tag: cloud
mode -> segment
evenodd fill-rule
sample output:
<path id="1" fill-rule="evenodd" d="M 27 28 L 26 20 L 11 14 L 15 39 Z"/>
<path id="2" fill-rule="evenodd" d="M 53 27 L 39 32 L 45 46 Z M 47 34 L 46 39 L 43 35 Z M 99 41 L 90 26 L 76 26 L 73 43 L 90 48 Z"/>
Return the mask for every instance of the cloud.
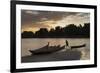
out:
<path id="1" fill-rule="evenodd" d="M 76 15 L 81 17 L 90 16 L 90 13 L 77 13 Z"/>
<path id="2" fill-rule="evenodd" d="M 53 20 L 56 21 L 60 20 L 65 17 L 70 15 L 74 15 L 77 13 L 73 12 L 63 12 L 49 11 L 38 11 L 34 10 L 36 11 L 32 10 L 22 10 L 21 13 L 22 25 L 24 25 L 26 23 L 31 23 L 29 22 L 34 23 L 35 23 L 43 21 Z"/>
<path id="3" fill-rule="evenodd" d="M 25 13 L 33 15 L 34 13 L 34 15 L 38 15 L 40 13 L 37 11 L 28 10 L 26 11 L 25 12 Z"/>
<path id="4" fill-rule="evenodd" d="M 50 28 L 58 25 L 63 26 L 64 26 L 69 23 L 76 23 L 74 24 L 78 23 L 77 24 L 79 23 L 88 22 L 90 18 L 90 14 L 89 13 L 75 12 L 65 12 L 51 11 L 46 11 L 32 10 L 21 10 L 21 19 L 22 29 L 31 28 L 35 29 L 36 28 L 44 28 L 42 27 L 46 28 Z"/>
<path id="5" fill-rule="evenodd" d="M 67 16 L 66 16 L 60 20 L 56 22 L 55 26 L 60 26 L 64 27 L 69 24 L 74 24 L 78 26 L 79 24 L 84 25 L 84 23 L 89 23 L 90 21 L 90 14 L 89 13 L 85 13 L 79 12 L 75 14 L 70 14 Z"/>

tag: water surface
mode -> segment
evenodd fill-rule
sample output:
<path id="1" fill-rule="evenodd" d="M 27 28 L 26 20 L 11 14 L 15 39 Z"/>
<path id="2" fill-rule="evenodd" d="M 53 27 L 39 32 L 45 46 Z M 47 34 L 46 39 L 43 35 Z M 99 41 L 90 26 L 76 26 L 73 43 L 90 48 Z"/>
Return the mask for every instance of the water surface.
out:
<path id="1" fill-rule="evenodd" d="M 51 46 L 56 45 L 62 45 L 60 46 L 65 45 L 65 40 L 68 40 L 70 46 L 80 45 L 85 43 L 86 45 L 86 47 L 78 48 L 78 51 L 79 49 L 82 53 L 82 55 L 81 59 L 89 59 L 90 57 L 90 40 L 86 38 L 32 38 L 28 39 L 22 39 L 21 53 L 22 57 L 31 55 L 32 54 L 28 51 L 30 50 L 34 50 L 42 47 L 46 45 L 47 45 L 47 44 L 49 41 Z"/>

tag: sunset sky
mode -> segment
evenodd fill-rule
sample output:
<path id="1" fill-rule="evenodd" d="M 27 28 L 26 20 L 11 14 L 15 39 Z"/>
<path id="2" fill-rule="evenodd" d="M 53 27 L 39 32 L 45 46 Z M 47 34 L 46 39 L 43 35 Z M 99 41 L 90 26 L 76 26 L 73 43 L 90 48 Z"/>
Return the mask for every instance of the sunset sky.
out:
<path id="1" fill-rule="evenodd" d="M 22 24 L 21 28 L 22 27 L 21 31 L 23 32 L 24 31 L 33 31 L 34 32 L 40 29 L 41 28 L 47 28 L 49 30 L 51 28 L 56 28 L 54 27 L 58 26 L 64 27 L 69 24 L 74 24 L 78 26 L 79 24 L 83 25 L 85 23 L 89 23 L 90 21 L 90 13 L 75 12 L 65 12 L 51 11 L 43 11 L 29 10 L 21 10 L 21 26 Z"/>

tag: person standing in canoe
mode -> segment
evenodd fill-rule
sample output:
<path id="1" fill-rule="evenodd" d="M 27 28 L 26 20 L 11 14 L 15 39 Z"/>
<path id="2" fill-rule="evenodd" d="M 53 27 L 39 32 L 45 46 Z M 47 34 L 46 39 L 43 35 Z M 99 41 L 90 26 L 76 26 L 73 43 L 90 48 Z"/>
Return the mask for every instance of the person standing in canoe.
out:
<path id="1" fill-rule="evenodd" d="M 67 39 L 66 41 L 66 46 L 69 46 Z"/>
<path id="2" fill-rule="evenodd" d="M 66 50 L 71 49 L 71 47 L 69 45 L 68 41 L 66 39 Z"/>

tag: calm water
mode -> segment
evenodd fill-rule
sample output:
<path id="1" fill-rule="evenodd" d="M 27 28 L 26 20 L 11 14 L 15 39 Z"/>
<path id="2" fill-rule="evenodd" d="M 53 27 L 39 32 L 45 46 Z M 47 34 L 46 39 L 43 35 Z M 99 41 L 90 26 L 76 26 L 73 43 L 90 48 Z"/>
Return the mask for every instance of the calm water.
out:
<path id="1" fill-rule="evenodd" d="M 83 54 L 81 59 L 89 59 L 90 57 L 90 40 L 86 38 L 82 39 L 84 38 L 78 39 L 74 38 L 76 39 L 72 38 L 59 38 L 61 39 L 57 38 L 52 38 L 48 39 L 50 38 L 44 39 L 46 38 L 42 39 L 44 38 L 37 38 L 39 39 L 34 38 L 36 39 L 30 38 L 32 39 L 22 39 L 22 47 L 21 45 L 22 51 L 21 50 L 22 58 L 24 56 L 31 55 L 31 53 L 27 50 L 31 50 L 29 49 L 34 50 L 40 48 L 46 45 L 47 45 L 48 42 L 50 42 L 50 45 L 54 46 L 52 45 L 60 45 L 58 44 L 63 45 L 65 45 L 65 40 L 68 40 L 70 46 L 79 45 L 86 43 L 86 47 L 80 48 L 78 50 L 82 51 Z"/>

